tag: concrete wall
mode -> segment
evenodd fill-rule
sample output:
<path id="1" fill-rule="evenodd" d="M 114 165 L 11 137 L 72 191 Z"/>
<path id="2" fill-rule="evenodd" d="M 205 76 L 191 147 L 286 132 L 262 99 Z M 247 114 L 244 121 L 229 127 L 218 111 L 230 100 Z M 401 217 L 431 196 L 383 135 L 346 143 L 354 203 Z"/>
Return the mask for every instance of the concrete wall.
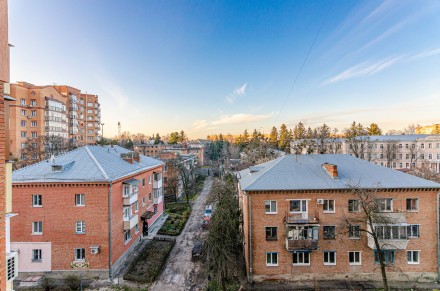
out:
<path id="1" fill-rule="evenodd" d="M 11 249 L 14 250 L 19 251 L 18 260 L 19 272 L 46 272 L 51 271 L 52 259 L 52 247 L 50 242 L 12 242 L 11 245 Z M 32 262 L 34 248 L 35 249 L 42 249 L 42 260 L 38 262 Z"/>

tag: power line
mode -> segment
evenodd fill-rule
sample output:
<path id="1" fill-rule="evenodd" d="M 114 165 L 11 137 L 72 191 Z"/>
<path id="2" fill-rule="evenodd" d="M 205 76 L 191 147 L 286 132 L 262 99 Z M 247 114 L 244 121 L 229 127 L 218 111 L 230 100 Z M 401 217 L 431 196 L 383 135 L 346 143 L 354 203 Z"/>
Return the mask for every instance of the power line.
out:
<path id="1" fill-rule="evenodd" d="M 289 98 L 292 93 L 294 88 L 305 65 L 307 61 L 311 51 L 312 50 L 319 35 L 326 20 L 330 10 L 332 4 L 331 1 L 324 17 L 316 34 L 308 51 L 303 61 L 291 87 L 287 95 L 281 108 L 277 114 L 277 115 L 274 122 L 274 127 L 276 124 L 278 119 L 281 112 L 285 106 Z"/>

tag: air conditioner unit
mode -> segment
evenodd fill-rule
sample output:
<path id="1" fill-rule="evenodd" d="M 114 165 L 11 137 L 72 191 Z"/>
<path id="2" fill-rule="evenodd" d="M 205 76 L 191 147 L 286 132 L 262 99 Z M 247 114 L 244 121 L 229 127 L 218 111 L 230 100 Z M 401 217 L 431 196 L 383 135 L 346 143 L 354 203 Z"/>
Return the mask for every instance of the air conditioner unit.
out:
<path id="1" fill-rule="evenodd" d="M 100 251 L 100 246 L 92 246 L 90 247 L 91 251 L 91 254 L 94 254 L 95 255 L 99 253 Z"/>
<path id="2" fill-rule="evenodd" d="M 317 199 L 317 204 L 320 205 L 324 204 L 324 199 Z"/>
<path id="3" fill-rule="evenodd" d="M 33 117 L 30 115 L 29 114 L 28 119 L 31 119 Z"/>
<path id="4" fill-rule="evenodd" d="M 31 108 L 34 106 L 32 105 L 27 106 L 30 108 Z"/>

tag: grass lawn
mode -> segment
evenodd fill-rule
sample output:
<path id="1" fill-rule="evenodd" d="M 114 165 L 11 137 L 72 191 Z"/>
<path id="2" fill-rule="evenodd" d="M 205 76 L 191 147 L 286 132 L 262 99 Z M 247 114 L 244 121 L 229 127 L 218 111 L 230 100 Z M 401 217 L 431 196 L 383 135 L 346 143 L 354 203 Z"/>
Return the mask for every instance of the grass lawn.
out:
<path id="1" fill-rule="evenodd" d="M 160 273 L 174 245 L 175 241 L 165 241 L 153 240 L 153 242 L 147 246 L 143 252 L 136 260 L 124 276 L 124 280 L 135 281 L 141 283 L 152 283 L 157 277 Z"/>
<path id="2" fill-rule="evenodd" d="M 165 212 L 169 215 L 167 219 L 160 230 L 159 229 L 158 234 L 168 235 L 172 235 L 176 236 L 179 235 L 182 230 L 183 229 L 192 209 L 185 203 L 167 203 Z"/>

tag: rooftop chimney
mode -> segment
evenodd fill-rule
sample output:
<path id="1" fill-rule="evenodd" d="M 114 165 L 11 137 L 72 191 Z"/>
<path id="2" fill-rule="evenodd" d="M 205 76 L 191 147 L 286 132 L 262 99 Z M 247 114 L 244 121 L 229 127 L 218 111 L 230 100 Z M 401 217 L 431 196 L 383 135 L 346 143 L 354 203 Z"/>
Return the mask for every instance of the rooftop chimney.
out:
<path id="1" fill-rule="evenodd" d="M 326 163 L 325 163 L 322 165 L 329 175 L 333 178 L 338 178 L 338 172 L 337 165 L 330 164 Z"/>

